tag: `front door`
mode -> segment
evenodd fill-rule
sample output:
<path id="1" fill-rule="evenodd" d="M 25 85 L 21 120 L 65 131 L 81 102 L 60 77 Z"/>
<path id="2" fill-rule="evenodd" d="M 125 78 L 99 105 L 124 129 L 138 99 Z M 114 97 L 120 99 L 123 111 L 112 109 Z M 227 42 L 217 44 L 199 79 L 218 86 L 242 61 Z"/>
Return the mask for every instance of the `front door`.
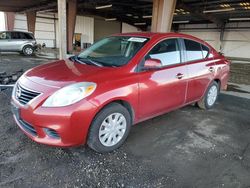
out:
<path id="1" fill-rule="evenodd" d="M 140 71 L 139 88 L 139 99 L 140 119 L 146 119 L 150 117 L 158 115 L 171 110 L 180 106 L 184 104 L 185 100 L 185 96 L 187 87 L 187 73 L 185 65 L 181 64 L 181 54 L 178 39 L 167 39 L 160 42 L 154 47 L 150 51 L 145 57 L 145 59 L 151 58 L 160 60 L 162 63 L 162 68 L 155 70 Z"/>

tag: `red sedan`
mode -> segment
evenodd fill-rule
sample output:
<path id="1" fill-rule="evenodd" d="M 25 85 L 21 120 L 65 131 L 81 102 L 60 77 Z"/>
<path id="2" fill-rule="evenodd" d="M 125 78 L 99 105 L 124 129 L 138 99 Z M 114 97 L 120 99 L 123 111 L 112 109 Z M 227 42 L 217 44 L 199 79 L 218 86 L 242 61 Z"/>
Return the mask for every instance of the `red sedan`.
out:
<path id="1" fill-rule="evenodd" d="M 204 41 L 188 35 L 173 33 L 129 33 L 114 35 L 103 39 L 97 42 L 77 56 L 64 60 L 60 60 L 33 68 L 25 73 L 18 81 L 13 89 L 12 102 L 12 109 L 15 121 L 24 133 L 33 140 L 39 143 L 62 147 L 79 145 L 87 143 L 89 147 L 99 152 L 108 152 L 120 147 L 128 136 L 131 125 L 195 102 L 200 108 L 207 109 L 214 107 L 219 91 L 227 88 L 229 72 L 229 61 Z"/>

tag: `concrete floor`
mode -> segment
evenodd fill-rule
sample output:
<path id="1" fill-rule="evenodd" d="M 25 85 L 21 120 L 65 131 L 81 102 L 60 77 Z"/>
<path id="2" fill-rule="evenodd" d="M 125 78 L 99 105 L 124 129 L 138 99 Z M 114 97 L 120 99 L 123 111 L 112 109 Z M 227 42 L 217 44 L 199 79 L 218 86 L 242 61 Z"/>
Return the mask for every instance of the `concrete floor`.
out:
<path id="1" fill-rule="evenodd" d="M 76 148 L 63 149 L 50 147 L 35 143 L 26 137 L 14 123 L 10 110 L 10 90 L 5 90 L 0 93 L 0 187 L 151 187 L 228 187 L 250 187 L 250 181 L 250 103 L 249 99 L 231 95 L 225 93 L 221 94 L 215 108 L 208 111 L 201 110 L 194 106 L 189 106 L 138 124 L 133 127 L 125 144 L 117 151 L 107 154 L 98 154 L 83 146 Z M 11 62 L 10 66 L 15 67 L 13 62 L 20 63 L 28 67 L 34 62 L 29 59 L 17 56 L 5 57 Z M 0 61 L 0 71 L 7 65 Z M 44 59 L 39 63 L 47 63 Z"/>
<path id="2" fill-rule="evenodd" d="M 4 52 L 6 53 L 0 52 L 0 72 L 5 72 L 9 73 L 17 71 L 21 69 L 22 69 L 25 71 L 29 69 L 39 65 L 45 63 L 49 62 L 49 60 L 45 58 L 42 58 L 34 56 L 29 57 L 21 55 L 20 55 L 17 53 L 10 53 Z M 52 59 L 51 61 L 53 61 Z"/>

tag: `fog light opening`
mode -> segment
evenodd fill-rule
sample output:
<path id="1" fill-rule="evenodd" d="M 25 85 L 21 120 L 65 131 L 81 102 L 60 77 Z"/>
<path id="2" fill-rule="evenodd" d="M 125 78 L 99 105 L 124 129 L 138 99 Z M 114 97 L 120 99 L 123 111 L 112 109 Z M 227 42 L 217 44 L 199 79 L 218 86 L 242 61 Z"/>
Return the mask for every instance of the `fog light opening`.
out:
<path id="1" fill-rule="evenodd" d="M 56 139 L 60 139 L 60 137 L 58 133 L 56 133 L 58 132 L 54 130 L 49 128 L 44 128 L 44 131 L 46 134 L 47 135 L 51 138 Z"/>

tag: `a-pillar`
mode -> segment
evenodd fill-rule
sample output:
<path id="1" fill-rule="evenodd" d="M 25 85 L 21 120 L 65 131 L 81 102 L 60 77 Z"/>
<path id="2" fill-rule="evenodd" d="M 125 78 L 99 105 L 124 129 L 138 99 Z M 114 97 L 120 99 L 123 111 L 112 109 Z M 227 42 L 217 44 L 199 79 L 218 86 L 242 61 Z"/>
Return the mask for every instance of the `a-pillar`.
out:
<path id="1" fill-rule="evenodd" d="M 154 32 L 170 32 L 171 30 L 172 22 L 176 4 L 176 0 L 153 0 L 153 13 L 151 31 Z"/>
<path id="2" fill-rule="evenodd" d="M 57 0 L 58 8 L 58 16 L 59 36 L 58 35 L 59 41 L 59 55 L 60 59 L 64 59 L 66 58 L 67 48 L 67 38 L 66 21 L 66 0 Z"/>
<path id="3" fill-rule="evenodd" d="M 15 14 L 14 12 L 5 12 L 5 22 L 6 30 L 12 31 L 14 28 Z"/>
<path id="4" fill-rule="evenodd" d="M 68 53 L 72 53 L 73 49 L 73 40 L 75 29 L 76 18 L 77 8 L 77 0 L 70 0 L 66 1 L 68 2 L 67 19 L 67 49 Z"/>
<path id="5" fill-rule="evenodd" d="M 28 31 L 33 33 L 34 34 L 35 34 L 35 30 L 36 16 L 36 11 L 28 11 L 30 12 L 26 12 L 27 19 L 27 23 Z"/>

